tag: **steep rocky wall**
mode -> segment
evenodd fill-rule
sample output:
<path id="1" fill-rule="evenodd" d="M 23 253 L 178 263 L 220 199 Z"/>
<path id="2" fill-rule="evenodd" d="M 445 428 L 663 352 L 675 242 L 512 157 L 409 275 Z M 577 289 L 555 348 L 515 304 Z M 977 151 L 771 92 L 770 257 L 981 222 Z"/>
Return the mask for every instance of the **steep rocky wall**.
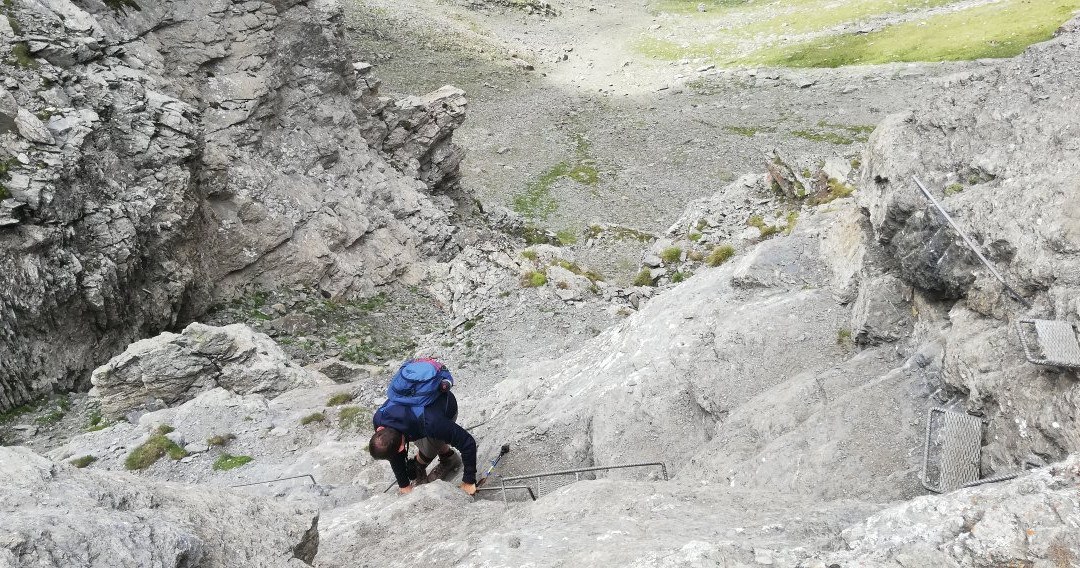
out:
<path id="1" fill-rule="evenodd" d="M 887 119 L 871 137 L 858 199 L 868 212 L 877 238 L 893 260 L 890 271 L 908 284 L 936 299 L 945 345 L 940 384 L 942 401 L 963 402 L 966 410 L 989 419 L 983 471 L 1049 463 L 1080 449 L 1080 381 L 1076 372 L 1027 363 L 1016 333 L 1016 321 L 1027 318 L 1080 321 L 1080 161 L 1080 102 L 1075 95 L 1077 84 L 1075 70 L 1080 63 L 1080 18 L 1062 27 L 1056 40 L 1034 46 L 1014 60 L 944 78 L 934 86 L 938 94 L 927 108 Z M 919 175 L 1014 288 L 1032 304 L 1030 310 L 1012 298 L 929 205 L 911 178 Z M 930 322 L 938 316 L 926 311 L 919 317 Z"/>
<path id="2" fill-rule="evenodd" d="M 461 154 L 449 137 L 465 116 L 464 93 L 448 87 L 430 95 L 395 101 L 381 97 L 369 64 L 353 62 L 341 39 L 340 15 L 332 2 L 127 1 L 14 0 L 0 8 L 0 47 L 13 56 L 0 58 L 0 164 L 0 404 L 2 410 L 44 391 L 84 385 L 90 370 L 134 341 L 189 318 L 245 286 L 317 285 L 326 296 L 358 296 L 395 280 L 416 281 L 418 260 L 429 254 L 446 254 L 453 229 L 447 216 Z"/>

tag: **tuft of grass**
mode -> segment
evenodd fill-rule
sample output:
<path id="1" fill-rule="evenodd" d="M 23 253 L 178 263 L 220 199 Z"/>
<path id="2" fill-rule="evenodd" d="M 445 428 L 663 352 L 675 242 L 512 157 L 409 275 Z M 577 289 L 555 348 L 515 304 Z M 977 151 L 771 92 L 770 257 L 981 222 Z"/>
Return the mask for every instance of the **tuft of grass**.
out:
<path id="1" fill-rule="evenodd" d="M 670 264 L 678 262 L 681 259 L 682 251 L 681 247 L 672 246 L 664 249 L 661 253 L 660 257 L 665 264 Z"/>
<path id="2" fill-rule="evenodd" d="M 39 67 L 37 60 L 32 57 L 28 43 L 24 41 L 12 43 L 11 52 L 12 56 L 8 63 L 16 66 L 35 69 Z"/>
<path id="3" fill-rule="evenodd" d="M 345 392 L 341 392 L 343 393 L 338 393 L 329 398 L 326 403 L 326 406 L 339 406 L 353 401 L 355 396 L 351 393 Z"/>
<path id="4" fill-rule="evenodd" d="M 51 412 L 35 418 L 34 423 L 41 425 L 45 425 L 54 424 L 60 421 L 65 415 L 64 411 L 60 409 L 56 409 Z"/>
<path id="5" fill-rule="evenodd" d="M 347 407 L 343 407 L 339 412 L 338 417 L 338 426 L 342 429 L 359 429 L 361 426 L 361 419 L 364 413 L 364 408 L 357 406 L 351 406 Z"/>
<path id="6" fill-rule="evenodd" d="M 837 345 L 844 346 L 850 346 L 852 339 L 852 331 L 847 328 L 840 328 L 837 333 Z"/>
<path id="7" fill-rule="evenodd" d="M 706 264 L 712 267 L 719 266 L 734 256 L 735 250 L 733 246 L 725 244 L 714 247 L 706 259 Z"/>
<path id="8" fill-rule="evenodd" d="M 217 471 L 228 471 L 237 468 L 254 461 L 253 457 L 242 455 L 233 455 L 226 453 L 222 453 L 217 459 L 212 466 L 213 469 Z"/>
<path id="9" fill-rule="evenodd" d="M 694 274 L 688 271 L 686 272 L 678 271 L 673 274 L 671 278 L 671 283 L 679 283 L 692 276 Z"/>
<path id="10" fill-rule="evenodd" d="M 557 232 L 556 234 L 561 245 L 565 246 L 569 246 L 577 244 L 578 240 L 577 232 L 572 229 L 565 229 Z"/>
<path id="11" fill-rule="evenodd" d="M 854 192 L 854 188 L 833 178 L 828 178 L 828 184 L 829 190 L 826 195 L 809 200 L 812 205 L 819 205 L 828 203 L 834 200 L 851 196 Z"/>
<path id="12" fill-rule="evenodd" d="M 687 259 L 692 261 L 699 262 L 705 260 L 705 255 L 702 251 L 696 250 L 692 250 L 687 253 Z"/>
<path id="13" fill-rule="evenodd" d="M 542 271 L 537 271 L 529 270 L 521 276 L 520 282 L 522 287 L 535 288 L 544 286 L 547 282 L 547 275 Z"/>
<path id="14" fill-rule="evenodd" d="M 89 413 L 87 425 L 84 429 L 88 432 L 92 432 L 99 431 L 112 425 L 112 423 L 105 419 L 98 408 L 93 408 Z"/>
<path id="15" fill-rule="evenodd" d="M 170 425 L 166 424 L 160 424 L 156 430 L 157 434 L 165 435 L 174 432 L 175 428 Z"/>
<path id="16" fill-rule="evenodd" d="M 526 250 L 521 252 L 522 257 L 534 262 L 538 262 L 538 253 L 533 250 Z"/>
<path id="17" fill-rule="evenodd" d="M 853 170 L 857 170 L 861 168 L 862 164 L 861 160 L 858 158 L 852 158 L 850 162 L 850 165 Z"/>
<path id="18" fill-rule="evenodd" d="M 160 431 L 166 426 L 162 426 L 151 436 L 147 442 L 136 448 L 126 457 L 124 464 L 126 470 L 141 470 L 150 467 L 162 457 L 166 456 L 175 461 L 187 456 L 187 452 L 165 436 L 165 432 Z"/>
<path id="19" fill-rule="evenodd" d="M 654 281 L 651 274 L 651 270 L 647 268 L 643 268 L 634 278 L 631 283 L 635 286 L 654 286 Z"/>
<path id="20" fill-rule="evenodd" d="M 962 192 L 965 188 L 959 183 L 953 183 L 945 188 L 944 193 L 945 196 L 951 196 Z"/>
<path id="21" fill-rule="evenodd" d="M 796 226 L 799 215 L 797 211 L 792 211 L 787 214 L 786 219 L 787 224 L 784 230 L 786 234 L 790 235 L 794 230 Z"/>
<path id="22" fill-rule="evenodd" d="M 729 132 L 751 138 L 757 134 L 762 132 L 771 133 L 776 131 L 776 127 L 764 126 L 725 126 L 724 129 Z"/>
<path id="23" fill-rule="evenodd" d="M 206 444 L 210 447 L 223 447 L 227 445 L 232 441 L 236 439 L 236 435 L 231 433 L 226 433 L 213 436 L 207 439 Z"/>
<path id="24" fill-rule="evenodd" d="M 85 468 L 99 459 L 94 456 L 90 455 L 86 455 L 73 459 L 69 462 L 77 468 Z"/>
<path id="25" fill-rule="evenodd" d="M 304 417 L 300 420 L 300 424 L 305 426 L 315 422 L 323 422 L 326 418 L 324 414 L 320 412 L 316 412 Z"/>
<path id="26" fill-rule="evenodd" d="M 594 238 L 604 234 L 610 235 L 614 241 L 628 241 L 632 240 L 644 243 L 650 242 L 656 240 L 656 236 L 648 233 L 627 227 L 617 226 L 608 226 L 592 225 L 587 230 L 589 237 Z"/>

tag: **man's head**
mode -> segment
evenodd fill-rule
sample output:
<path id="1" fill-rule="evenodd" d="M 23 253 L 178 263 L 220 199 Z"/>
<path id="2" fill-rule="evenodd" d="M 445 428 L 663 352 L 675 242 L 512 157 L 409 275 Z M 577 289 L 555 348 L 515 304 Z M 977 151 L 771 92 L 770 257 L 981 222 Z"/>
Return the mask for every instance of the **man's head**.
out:
<path id="1" fill-rule="evenodd" d="M 389 459 L 401 451 L 404 444 L 404 439 L 401 433 L 391 428 L 380 428 L 372 435 L 368 446 L 369 452 L 373 458 L 380 460 L 385 460 Z"/>

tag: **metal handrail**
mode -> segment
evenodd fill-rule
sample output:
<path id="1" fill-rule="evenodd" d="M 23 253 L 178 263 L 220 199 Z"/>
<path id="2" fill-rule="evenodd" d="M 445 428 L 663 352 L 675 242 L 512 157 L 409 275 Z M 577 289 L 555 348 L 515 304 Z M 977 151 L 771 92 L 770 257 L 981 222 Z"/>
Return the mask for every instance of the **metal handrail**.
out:
<path id="1" fill-rule="evenodd" d="M 315 478 L 310 474 L 309 474 L 295 476 L 275 479 L 273 480 L 260 481 L 230 486 L 232 488 L 244 487 L 253 485 L 273 483 L 281 481 L 304 478 L 305 477 L 311 479 L 313 485 L 317 485 Z"/>
<path id="2" fill-rule="evenodd" d="M 532 488 L 528 486 L 520 485 L 513 486 L 509 486 L 489 487 L 477 488 L 477 492 L 486 491 L 500 491 L 516 489 L 528 491 L 530 497 L 532 501 L 536 501 L 537 497 Z"/>
<path id="3" fill-rule="evenodd" d="M 561 475 L 576 474 L 598 471 L 643 467 L 659 466 L 665 481 L 669 480 L 668 474 L 666 466 L 663 462 L 649 462 L 645 463 L 625 464 L 609 466 L 600 466 L 567 470 L 515 476 L 500 478 L 500 482 L 518 481 L 528 479 Z"/>

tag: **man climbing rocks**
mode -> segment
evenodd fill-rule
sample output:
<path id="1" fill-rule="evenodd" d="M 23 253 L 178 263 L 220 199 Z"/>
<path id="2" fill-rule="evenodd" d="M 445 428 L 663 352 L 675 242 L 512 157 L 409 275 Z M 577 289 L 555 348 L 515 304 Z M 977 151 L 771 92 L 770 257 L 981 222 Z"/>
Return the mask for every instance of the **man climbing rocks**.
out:
<path id="1" fill-rule="evenodd" d="M 417 359 L 405 362 L 395 375 L 388 389 L 388 399 L 373 415 L 373 424 L 376 430 L 369 443 L 369 452 L 375 459 L 389 460 L 401 493 L 409 493 L 414 486 L 443 477 L 459 465 L 463 465 L 462 489 L 469 495 L 474 495 L 476 490 L 476 443 L 472 436 L 455 422 L 457 415 L 457 401 L 451 390 L 453 379 L 448 369 L 433 359 Z M 418 450 L 415 458 L 408 458 L 407 442 L 415 442 Z M 437 455 L 440 461 L 429 476 L 425 470 Z M 458 449 L 461 453 L 460 459 L 452 448 Z"/>

